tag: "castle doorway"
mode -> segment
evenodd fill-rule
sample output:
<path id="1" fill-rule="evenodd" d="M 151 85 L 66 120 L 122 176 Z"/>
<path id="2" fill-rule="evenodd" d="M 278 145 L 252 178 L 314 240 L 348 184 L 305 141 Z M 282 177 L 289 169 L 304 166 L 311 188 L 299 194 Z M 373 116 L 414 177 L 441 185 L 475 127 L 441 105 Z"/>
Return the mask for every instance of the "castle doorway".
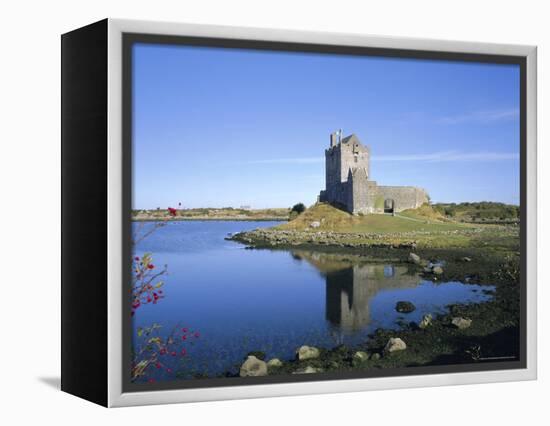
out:
<path id="1" fill-rule="evenodd" d="M 395 203 L 393 199 L 385 199 L 384 204 L 384 213 L 389 213 L 394 214 L 394 211 Z"/>

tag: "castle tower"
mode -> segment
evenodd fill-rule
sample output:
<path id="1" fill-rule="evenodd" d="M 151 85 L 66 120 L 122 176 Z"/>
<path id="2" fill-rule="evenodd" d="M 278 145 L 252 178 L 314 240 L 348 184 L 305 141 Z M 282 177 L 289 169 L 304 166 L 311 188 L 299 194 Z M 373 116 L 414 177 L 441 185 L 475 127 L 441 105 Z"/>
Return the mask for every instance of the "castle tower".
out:
<path id="1" fill-rule="evenodd" d="M 350 206 L 350 190 L 351 182 L 347 182 L 349 174 L 361 170 L 364 172 L 357 175 L 368 179 L 370 168 L 369 162 L 370 158 L 370 154 L 369 149 L 362 145 L 358 138 L 353 134 L 342 139 L 341 130 L 330 135 L 330 144 L 329 148 L 325 150 L 325 183 L 326 181 L 325 191 L 321 193 L 320 200 L 338 204 L 353 209 L 353 202 Z M 355 185 L 359 184 L 356 180 Z"/>

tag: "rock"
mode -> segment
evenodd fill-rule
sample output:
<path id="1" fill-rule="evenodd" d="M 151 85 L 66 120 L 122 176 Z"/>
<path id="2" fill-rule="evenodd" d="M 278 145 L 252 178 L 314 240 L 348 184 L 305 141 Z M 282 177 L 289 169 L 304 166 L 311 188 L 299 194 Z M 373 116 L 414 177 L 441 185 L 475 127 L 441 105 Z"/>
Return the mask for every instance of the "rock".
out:
<path id="1" fill-rule="evenodd" d="M 432 272 L 437 275 L 439 275 L 443 274 L 443 268 L 440 266 L 435 266 L 432 268 Z"/>
<path id="2" fill-rule="evenodd" d="M 305 368 L 301 368 L 293 372 L 292 374 L 307 374 L 318 373 L 323 372 L 323 369 L 319 368 L 315 368 L 311 366 L 306 366 Z"/>
<path id="3" fill-rule="evenodd" d="M 296 352 L 297 356 L 299 360 L 305 360 L 318 358 L 320 356 L 320 352 L 317 348 L 304 345 L 299 348 Z"/>
<path id="4" fill-rule="evenodd" d="M 369 354 L 366 352 L 362 351 L 358 351 L 354 353 L 353 357 L 353 361 L 360 363 L 367 361 L 369 358 Z"/>
<path id="5" fill-rule="evenodd" d="M 384 349 L 385 354 L 386 353 L 391 353 L 393 352 L 405 350 L 407 347 L 405 342 L 400 338 L 390 338 L 387 343 Z"/>
<path id="6" fill-rule="evenodd" d="M 311 222 L 310 225 L 311 228 L 319 228 L 321 224 L 320 223 L 319 221 L 313 221 L 315 222 Z"/>
<path id="7" fill-rule="evenodd" d="M 395 308 L 397 312 L 402 313 L 408 313 L 413 312 L 416 308 L 414 304 L 408 301 L 398 301 Z"/>
<path id="8" fill-rule="evenodd" d="M 409 252 L 409 256 L 408 258 L 409 262 L 413 263 L 417 265 L 419 265 L 421 262 L 421 257 L 416 254 L 411 252 L 410 254 Z"/>
<path id="9" fill-rule="evenodd" d="M 418 325 L 419 328 L 424 329 L 431 325 L 432 325 L 432 319 L 433 319 L 431 314 L 428 314 L 424 315 Z"/>
<path id="10" fill-rule="evenodd" d="M 267 366 L 270 368 L 274 368 L 281 367 L 283 364 L 281 360 L 277 358 L 273 358 L 267 362 Z"/>
<path id="11" fill-rule="evenodd" d="M 469 257 L 463 257 L 461 260 L 464 262 L 470 262 L 473 260 Z"/>
<path id="12" fill-rule="evenodd" d="M 380 359 L 381 357 L 382 356 L 378 353 L 374 353 L 370 358 L 375 361 Z"/>
<path id="13" fill-rule="evenodd" d="M 451 323 L 453 326 L 461 330 L 466 329 L 470 327 L 472 323 L 472 320 L 461 317 L 453 317 Z"/>
<path id="14" fill-rule="evenodd" d="M 266 362 L 262 361 L 252 355 L 247 357 L 246 361 L 243 363 L 240 369 L 240 377 L 248 377 L 265 376 L 268 374 Z"/>

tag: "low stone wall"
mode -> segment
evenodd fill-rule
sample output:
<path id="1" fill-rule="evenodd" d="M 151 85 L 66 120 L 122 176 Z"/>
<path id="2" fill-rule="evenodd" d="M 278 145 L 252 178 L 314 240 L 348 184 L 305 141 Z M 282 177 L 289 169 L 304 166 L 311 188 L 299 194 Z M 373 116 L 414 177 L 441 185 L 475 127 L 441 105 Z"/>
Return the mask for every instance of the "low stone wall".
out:
<path id="1" fill-rule="evenodd" d="M 428 202 L 428 197 L 426 191 L 421 188 L 409 186 L 377 186 L 377 191 L 378 197 L 382 203 L 386 200 L 393 200 L 394 204 L 394 211 L 399 212 L 404 210 L 417 208 Z M 374 212 L 384 211 L 384 207 L 378 205 Z"/>

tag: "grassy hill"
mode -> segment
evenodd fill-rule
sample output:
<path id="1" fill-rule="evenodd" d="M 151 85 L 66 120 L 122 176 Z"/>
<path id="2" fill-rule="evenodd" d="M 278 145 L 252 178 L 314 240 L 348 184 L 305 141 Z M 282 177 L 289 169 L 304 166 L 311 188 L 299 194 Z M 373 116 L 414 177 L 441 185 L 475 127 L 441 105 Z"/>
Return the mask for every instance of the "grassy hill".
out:
<path id="1" fill-rule="evenodd" d="M 423 231 L 449 231 L 467 228 L 468 225 L 450 221 L 427 205 L 415 210 L 408 210 L 394 216 L 382 214 L 375 214 L 355 216 L 334 207 L 326 203 L 317 203 L 291 221 L 275 228 L 282 230 L 301 230 L 347 232 L 352 233 L 389 233 Z M 311 227 L 312 222 L 319 222 L 320 226 L 316 228 Z"/>

